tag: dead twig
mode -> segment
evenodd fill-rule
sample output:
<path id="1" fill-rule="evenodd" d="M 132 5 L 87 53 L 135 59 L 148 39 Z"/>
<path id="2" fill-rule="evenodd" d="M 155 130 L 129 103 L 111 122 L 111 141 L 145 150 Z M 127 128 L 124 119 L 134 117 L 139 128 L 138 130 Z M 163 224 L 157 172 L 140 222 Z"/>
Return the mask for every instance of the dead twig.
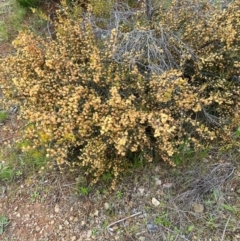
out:
<path id="1" fill-rule="evenodd" d="M 220 241 L 224 241 L 225 234 L 226 230 L 227 227 L 231 217 L 231 214 L 228 219 L 224 228 L 222 236 Z"/>
<path id="2" fill-rule="evenodd" d="M 126 220 L 142 214 L 142 212 L 138 212 L 134 214 L 124 218 L 116 221 L 107 226 L 107 229 L 110 234 L 112 234 L 113 230 L 110 228 L 113 226 Z"/>

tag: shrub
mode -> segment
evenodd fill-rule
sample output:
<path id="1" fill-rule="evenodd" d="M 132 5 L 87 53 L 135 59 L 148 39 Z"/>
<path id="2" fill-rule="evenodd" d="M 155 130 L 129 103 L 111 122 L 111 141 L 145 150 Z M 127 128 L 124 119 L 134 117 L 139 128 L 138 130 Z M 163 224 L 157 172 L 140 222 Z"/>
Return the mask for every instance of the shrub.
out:
<path id="1" fill-rule="evenodd" d="M 203 15 L 204 19 L 200 21 L 189 21 L 196 8 L 184 8 L 183 14 L 175 15 L 179 9 L 174 4 L 159 18 L 153 15 L 154 22 L 150 22 L 144 27 L 136 25 L 134 31 L 145 32 L 147 36 L 151 33 L 154 39 L 169 36 L 167 48 L 158 53 L 162 53 L 161 61 L 170 60 L 161 71 L 143 71 L 139 63 L 147 61 L 144 54 L 138 56 L 138 63 L 131 58 L 132 52 L 128 52 L 116 61 L 116 55 L 121 45 L 130 32 L 114 28 L 109 30 L 109 38 L 99 46 L 99 41 L 93 33 L 95 29 L 91 18 L 73 17 L 66 7 L 58 15 L 58 19 L 55 24 L 56 39 L 43 39 L 30 32 L 21 32 L 13 44 L 17 51 L 16 55 L 10 56 L 2 61 L 2 83 L 5 88 L 5 96 L 21 104 L 21 117 L 27 121 L 24 137 L 33 144 L 27 148 L 39 148 L 44 146 L 50 159 L 56 161 L 60 168 L 68 166 L 70 170 L 77 167 L 84 167 L 87 174 L 92 176 L 95 183 L 105 172 L 112 171 L 115 177 L 113 186 L 117 176 L 129 166 L 134 155 L 142 155 L 146 160 L 161 159 L 173 164 L 174 156 L 187 149 L 197 150 L 212 144 L 217 140 L 228 142 L 234 128 L 239 125 L 239 105 L 238 98 L 240 93 L 239 84 L 239 2 L 231 6 L 227 11 L 221 12 L 215 9 L 211 15 Z M 195 5 L 202 6 L 200 12 L 205 10 L 205 5 Z M 233 34 L 225 34 L 228 29 Z M 209 30 L 214 29 L 214 34 Z"/>

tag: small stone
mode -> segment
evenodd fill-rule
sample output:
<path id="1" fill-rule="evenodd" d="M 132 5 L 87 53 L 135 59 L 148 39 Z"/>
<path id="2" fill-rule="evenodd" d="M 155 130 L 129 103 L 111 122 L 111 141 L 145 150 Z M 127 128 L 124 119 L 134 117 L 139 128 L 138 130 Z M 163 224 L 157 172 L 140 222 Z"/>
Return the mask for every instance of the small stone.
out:
<path id="1" fill-rule="evenodd" d="M 81 221 L 81 225 L 82 227 L 86 225 L 86 223 L 83 219 L 83 221 Z"/>
<path id="2" fill-rule="evenodd" d="M 60 210 L 58 205 L 56 205 L 54 209 L 54 210 L 57 214 L 59 211 Z"/>
<path id="3" fill-rule="evenodd" d="M 92 234 L 92 232 L 93 231 L 89 230 L 87 232 L 87 237 L 90 238 Z"/>
<path id="4" fill-rule="evenodd" d="M 146 240 L 145 237 L 141 236 L 137 239 L 139 239 L 139 241 L 145 241 Z"/>
<path id="5" fill-rule="evenodd" d="M 36 228 L 37 233 L 38 232 L 42 229 L 38 226 Z"/>
<path id="6" fill-rule="evenodd" d="M 110 208 L 110 207 L 109 203 L 104 203 L 104 206 L 105 210 L 109 210 Z"/>
<path id="7" fill-rule="evenodd" d="M 49 223 L 52 225 L 56 222 L 53 220 Z"/>
<path id="8" fill-rule="evenodd" d="M 158 179 L 156 179 L 155 184 L 157 186 L 161 186 L 162 185 L 162 181 Z"/>
<path id="9" fill-rule="evenodd" d="M 144 191 L 144 188 L 140 188 L 138 189 L 141 195 L 143 195 Z"/>
<path id="10" fill-rule="evenodd" d="M 159 206 L 160 202 L 155 198 L 152 198 L 152 204 L 155 206 Z"/>
<path id="11" fill-rule="evenodd" d="M 76 216 L 73 221 L 76 222 L 78 222 L 78 218 Z"/>
<path id="12" fill-rule="evenodd" d="M 154 223 L 149 223 L 148 225 L 147 223 L 147 228 L 150 233 L 156 232 L 158 227 L 159 226 L 152 224 Z"/>
<path id="13" fill-rule="evenodd" d="M 72 216 L 70 216 L 69 219 L 69 221 L 73 221 L 74 217 Z"/>
<path id="14" fill-rule="evenodd" d="M 163 183 L 163 188 L 164 188 L 168 189 L 173 187 L 175 185 L 172 183 L 165 183 L 164 185 Z"/>
<path id="15" fill-rule="evenodd" d="M 69 223 L 66 219 L 64 222 L 64 225 L 68 226 L 69 224 Z"/>
<path id="16" fill-rule="evenodd" d="M 17 212 L 16 217 L 20 217 L 21 215 L 22 214 L 18 213 Z"/>
<path id="17" fill-rule="evenodd" d="M 59 230 L 62 230 L 63 229 L 62 225 L 59 225 Z"/>
<path id="18" fill-rule="evenodd" d="M 96 210 L 93 215 L 95 217 L 97 217 L 99 215 L 99 211 L 97 210 Z"/>
<path id="19" fill-rule="evenodd" d="M 73 236 L 71 239 L 71 241 L 73 241 L 77 240 L 76 236 Z"/>

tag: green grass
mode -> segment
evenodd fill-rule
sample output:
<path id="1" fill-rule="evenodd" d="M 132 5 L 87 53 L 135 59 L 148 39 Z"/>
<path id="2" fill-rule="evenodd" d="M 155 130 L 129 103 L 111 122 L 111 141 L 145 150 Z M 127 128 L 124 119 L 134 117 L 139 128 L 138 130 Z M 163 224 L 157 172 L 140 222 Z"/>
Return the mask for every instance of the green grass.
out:
<path id="1" fill-rule="evenodd" d="M 22 22 L 26 13 L 26 9 L 22 8 L 15 0 L 6 0 L 6 2 L 0 4 L 0 11 L 3 15 L 3 19 L 0 23 L 0 41 L 10 41 L 14 39 L 19 29 L 22 28 Z"/>
<path id="2" fill-rule="evenodd" d="M 23 152 L 21 150 L 21 143 L 16 143 L 18 144 L 12 144 L 11 146 L 1 147 L 0 150 L 0 181 L 9 181 L 7 182 L 24 177 L 28 177 L 42 171 L 45 167 L 47 162 L 47 159 L 44 150 L 35 149 Z M 8 160 L 5 163 L 4 160 Z"/>

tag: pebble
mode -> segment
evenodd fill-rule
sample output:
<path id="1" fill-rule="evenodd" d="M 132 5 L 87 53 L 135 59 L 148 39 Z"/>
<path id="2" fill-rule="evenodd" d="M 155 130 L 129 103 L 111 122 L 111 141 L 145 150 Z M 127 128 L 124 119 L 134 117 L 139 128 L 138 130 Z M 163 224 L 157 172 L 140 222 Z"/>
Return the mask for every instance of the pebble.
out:
<path id="1" fill-rule="evenodd" d="M 152 198 L 152 204 L 155 206 L 159 206 L 160 202 L 155 198 Z"/>
<path id="2" fill-rule="evenodd" d="M 54 210 L 57 214 L 59 211 L 60 210 L 58 205 L 56 205 L 54 209 Z"/>
<path id="3" fill-rule="evenodd" d="M 109 210 L 110 208 L 110 207 L 109 203 L 104 203 L 104 206 L 105 210 Z"/>
<path id="4" fill-rule="evenodd" d="M 42 229 L 38 226 L 36 228 L 37 233 L 38 232 Z"/>
<path id="5" fill-rule="evenodd" d="M 64 225 L 68 226 L 69 224 L 69 223 L 66 219 L 64 222 Z"/>

